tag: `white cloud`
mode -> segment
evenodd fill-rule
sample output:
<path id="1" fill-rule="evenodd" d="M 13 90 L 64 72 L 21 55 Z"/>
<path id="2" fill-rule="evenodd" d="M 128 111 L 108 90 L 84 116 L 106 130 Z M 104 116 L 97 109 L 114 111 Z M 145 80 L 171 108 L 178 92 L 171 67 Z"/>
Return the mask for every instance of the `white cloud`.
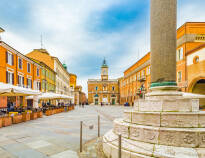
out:
<path id="1" fill-rule="evenodd" d="M 90 17 L 94 14 L 103 12 L 112 6 L 123 2 L 123 0 L 105 0 L 101 1 L 97 0 L 60 0 L 36 0 L 31 2 L 29 10 L 30 24 L 39 34 L 35 34 L 28 29 L 28 35 L 25 36 L 17 32 L 12 32 L 7 29 L 3 36 L 3 39 L 16 49 L 24 53 L 32 52 L 32 49 L 40 47 L 40 33 L 42 33 L 44 38 L 44 44 L 47 50 L 54 56 L 59 57 L 62 62 L 67 61 L 69 71 L 69 67 L 75 63 L 77 58 L 82 58 L 88 54 L 96 56 L 96 54 L 100 56 L 113 56 L 112 54 L 117 51 L 122 44 L 127 48 L 124 53 L 120 56 L 115 55 L 116 58 L 110 60 L 110 78 L 117 78 L 123 75 L 123 71 L 131 65 L 133 64 L 141 57 L 149 51 L 149 26 L 145 26 L 137 34 L 135 30 L 136 25 L 134 24 L 127 27 L 123 30 L 113 32 L 109 34 L 92 32 L 88 29 Z M 205 16 L 205 11 L 202 4 L 193 2 L 182 5 L 178 10 L 178 26 L 187 21 L 205 21 L 204 14 Z M 83 76 L 78 77 L 78 84 L 83 85 L 83 89 L 87 94 L 87 78 L 100 78 L 98 71 L 95 76 Z M 95 21 L 101 20 L 96 17 Z M 81 73 L 79 72 L 71 72 L 74 73 Z"/>

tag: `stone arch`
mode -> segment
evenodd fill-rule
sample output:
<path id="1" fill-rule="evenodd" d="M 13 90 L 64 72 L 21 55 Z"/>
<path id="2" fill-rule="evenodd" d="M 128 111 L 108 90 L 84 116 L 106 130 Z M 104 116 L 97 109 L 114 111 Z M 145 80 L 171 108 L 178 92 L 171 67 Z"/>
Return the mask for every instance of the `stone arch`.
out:
<path id="1" fill-rule="evenodd" d="M 193 80 L 189 85 L 188 88 L 188 92 L 194 93 L 201 94 L 205 95 L 205 77 L 198 77 L 194 79 Z M 205 105 L 205 99 L 199 99 L 199 103 L 202 108 L 202 105 L 204 109 Z"/>
<path id="2" fill-rule="evenodd" d="M 201 80 L 205 80 L 205 76 L 201 76 L 194 78 L 190 83 L 188 86 L 188 92 L 194 93 L 192 92 L 194 92 L 194 88 L 198 81 L 199 82 Z"/>

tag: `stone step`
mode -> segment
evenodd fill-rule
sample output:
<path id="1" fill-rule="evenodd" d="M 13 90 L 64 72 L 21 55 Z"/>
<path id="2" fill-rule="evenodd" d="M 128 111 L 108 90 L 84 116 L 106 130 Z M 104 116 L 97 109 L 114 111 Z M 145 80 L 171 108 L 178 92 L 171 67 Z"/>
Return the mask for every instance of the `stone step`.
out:
<path id="1" fill-rule="evenodd" d="M 188 147 L 192 148 L 198 147 L 202 148 L 205 147 L 205 128 L 177 128 L 157 127 L 140 125 L 128 123 L 124 122 L 123 119 L 118 119 L 114 120 L 114 126 L 113 131 L 116 135 L 121 134 L 124 138 L 128 138 L 134 140 L 143 142 L 148 143 L 163 145 L 173 146 L 180 147 Z"/>
<path id="2" fill-rule="evenodd" d="M 181 98 L 172 99 L 166 98 L 168 99 L 157 99 L 153 100 L 149 99 L 138 100 L 135 102 L 134 109 L 135 111 L 144 112 L 163 112 L 161 111 L 168 112 L 194 112 L 199 111 L 199 99 L 195 99 Z"/>
<path id="3" fill-rule="evenodd" d="M 180 128 L 205 128 L 205 113 L 204 111 L 194 112 L 140 112 L 133 110 L 128 110 L 124 111 L 124 121 L 130 123 L 142 125 L 151 126 L 161 127 Z"/>
<path id="4" fill-rule="evenodd" d="M 204 151 L 199 148 L 193 148 L 175 147 L 163 145 L 151 144 L 133 140 L 125 138 L 122 138 L 122 158 L 149 158 L 153 157 L 164 158 L 204 158 Z M 106 156 L 109 157 L 118 157 L 117 152 L 118 154 L 118 135 L 117 135 L 111 130 L 104 135 L 103 140 L 103 150 Z"/>

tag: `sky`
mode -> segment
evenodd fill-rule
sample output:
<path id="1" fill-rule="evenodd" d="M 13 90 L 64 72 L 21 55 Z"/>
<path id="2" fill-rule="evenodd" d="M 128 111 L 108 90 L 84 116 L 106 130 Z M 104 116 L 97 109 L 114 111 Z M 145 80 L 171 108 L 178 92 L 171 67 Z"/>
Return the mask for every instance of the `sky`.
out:
<path id="1" fill-rule="evenodd" d="M 75 73 L 78 77 L 78 84 L 83 86 L 83 91 L 87 93 L 87 79 L 100 79 L 100 67 L 104 58 L 106 59 L 109 67 L 109 78 L 115 78 L 122 77 L 125 70 L 150 51 L 150 27 L 149 18 L 150 0 L 9 0 L 1 0 L 0 7 L 0 27 L 4 28 L 6 32 L 2 34 L 2 39 L 10 45 L 22 53 L 26 54 L 41 47 L 41 36 L 42 34 L 43 48 L 47 49 L 50 54 L 59 58 L 61 62 L 67 64 L 69 73 Z M 178 0 L 177 26 L 179 27 L 186 22 L 205 21 L 205 0 Z"/>

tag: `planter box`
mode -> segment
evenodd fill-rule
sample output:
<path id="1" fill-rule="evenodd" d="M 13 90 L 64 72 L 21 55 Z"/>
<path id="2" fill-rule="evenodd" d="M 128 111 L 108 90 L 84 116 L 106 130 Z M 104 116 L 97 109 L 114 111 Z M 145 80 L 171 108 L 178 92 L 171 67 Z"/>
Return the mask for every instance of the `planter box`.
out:
<path id="1" fill-rule="evenodd" d="M 3 125 L 2 126 L 3 122 L 3 121 L 1 117 L 0 118 L 0 129 Z"/>
<path id="2" fill-rule="evenodd" d="M 33 120 L 37 119 L 37 112 L 34 112 L 30 114 L 31 116 L 31 120 Z"/>
<path id="3" fill-rule="evenodd" d="M 43 116 L 43 112 L 41 111 L 39 112 L 37 112 L 37 116 L 38 118 L 42 118 Z"/>
<path id="4" fill-rule="evenodd" d="M 46 110 L 45 114 L 46 116 L 50 116 L 51 114 L 51 110 Z"/>
<path id="5" fill-rule="evenodd" d="M 22 116 L 22 121 L 25 122 L 30 120 L 30 113 L 23 113 Z"/>
<path id="6" fill-rule="evenodd" d="M 13 124 L 17 124 L 22 122 L 22 115 L 14 115 L 12 118 L 12 122 Z"/>
<path id="7" fill-rule="evenodd" d="M 12 125 L 12 117 L 8 116 L 6 116 L 2 118 L 2 126 L 4 127 Z"/>

